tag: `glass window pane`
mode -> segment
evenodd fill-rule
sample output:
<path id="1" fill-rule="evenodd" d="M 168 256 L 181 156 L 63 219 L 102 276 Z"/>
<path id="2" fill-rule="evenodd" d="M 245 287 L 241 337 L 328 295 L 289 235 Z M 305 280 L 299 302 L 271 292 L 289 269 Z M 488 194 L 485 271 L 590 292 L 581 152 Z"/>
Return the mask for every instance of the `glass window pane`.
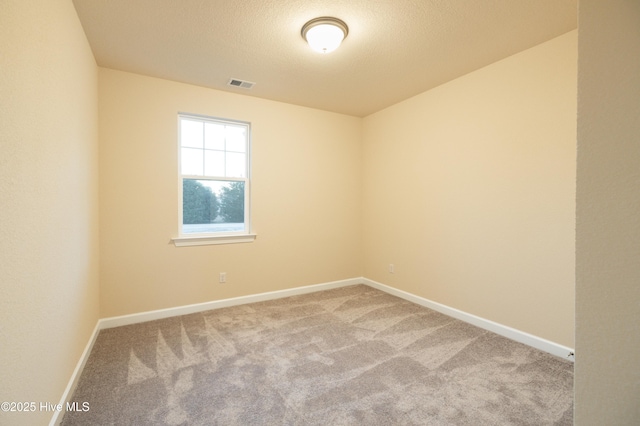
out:
<path id="1" fill-rule="evenodd" d="M 230 224 L 235 224 L 236 230 L 244 230 L 244 202 L 245 182 L 238 181 L 236 182 L 227 182 L 222 186 L 218 192 L 218 196 L 220 203 L 220 210 L 219 214 L 221 223 Z"/>
<path id="2" fill-rule="evenodd" d="M 205 176 L 216 176 L 221 177 L 225 176 L 225 160 L 224 151 L 212 151 L 206 150 L 204 156 L 205 154 Z"/>
<path id="3" fill-rule="evenodd" d="M 223 150 L 225 149 L 225 126 L 221 124 L 207 123 L 205 125 L 205 140 L 204 145 L 206 149 Z"/>
<path id="4" fill-rule="evenodd" d="M 226 177 L 246 177 L 246 165 L 245 154 L 228 152 L 226 154 Z"/>
<path id="5" fill-rule="evenodd" d="M 217 196 L 206 180 L 183 179 L 183 232 L 187 233 L 208 232 L 214 232 L 214 223 L 218 217 L 219 211 L 219 202 Z"/>
<path id="6" fill-rule="evenodd" d="M 249 127 L 241 123 L 204 117 L 179 115 L 180 133 L 180 171 L 183 177 L 181 183 L 183 192 L 181 234 L 247 233 L 250 225 L 245 221 L 245 190 L 250 182 L 243 180 L 248 178 L 249 140 Z M 227 179 L 239 179 L 239 181 Z"/>
<path id="7" fill-rule="evenodd" d="M 181 119 L 180 125 L 181 137 L 181 145 L 185 147 L 203 148 L 204 128 L 204 123 L 200 121 L 197 121 L 185 119 Z"/>
<path id="8" fill-rule="evenodd" d="M 208 233 L 231 232 L 241 232 L 245 230 L 244 215 L 244 194 L 245 182 L 218 181 L 190 179 L 183 179 L 183 214 L 182 233 Z"/>
<path id="9" fill-rule="evenodd" d="M 203 150 L 199 149 L 187 148 L 181 148 L 181 173 L 184 175 L 203 175 Z"/>
<path id="10" fill-rule="evenodd" d="M 226 150 L 236 152 L 246 152 L 246 128 L 242 127 L 230 126 L 226 126 Z"/>

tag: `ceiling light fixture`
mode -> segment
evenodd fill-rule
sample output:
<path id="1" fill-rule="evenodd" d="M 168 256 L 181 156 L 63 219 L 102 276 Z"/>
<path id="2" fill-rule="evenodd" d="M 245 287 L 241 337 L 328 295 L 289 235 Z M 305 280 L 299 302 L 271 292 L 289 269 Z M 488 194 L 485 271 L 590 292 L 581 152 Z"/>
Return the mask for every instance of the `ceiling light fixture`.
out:
<path id="1" fill-rule="evenodd" d="M 328 53 L 333 51 L 338 48 L 348 33 L 348 28 L 345 22 L 339 19 L 331 17 L 321 17 L 310 20 L 302 28 L 302 36 L 309 44 L 312 49 L 321 53 Z"/>

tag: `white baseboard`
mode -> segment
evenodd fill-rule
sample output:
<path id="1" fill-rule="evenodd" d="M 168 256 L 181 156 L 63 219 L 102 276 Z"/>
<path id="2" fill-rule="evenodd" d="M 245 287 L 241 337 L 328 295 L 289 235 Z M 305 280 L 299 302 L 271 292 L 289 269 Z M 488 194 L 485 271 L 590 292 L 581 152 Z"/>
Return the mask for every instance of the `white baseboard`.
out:
<path id="1" fill-rule="evenodd" d="M 571 361 L 575 360 L 574 349 L 570 348 L 524 332 L 456 309 L 430 300 L 380 283 L 366 278 L 362 278 L 363 283 L 390 294 L 420 305 L 492 332 L 543 351 Z"/>
<path id="2" fill-rule="evenodd" d="M 149 321 L 221 308 L 287 297 L 358 284 L 365 284 L 385 292 L 439 312 L 543 351 L 569 360 L 574 362 L 574 350 L 564 346 L 510 327 L 465 312 L 389 286 L 366 278 L 362 277 L 264 293 L 177 307 L 101 319 L 98 323 L 98 328 L 103 329 Z"/>
<path id="3" fill-rule="evenodd" d="M 288 289 L 226 299 L 170 308 L 139 313 L 121 316 L 106 318 L 99 320 L 100 329 L 104 329 L 154 320 L 183 315 L 215 309 L 282 298 L 336 288 L 363 283 L 363 278 L 353 278 L 344 280 Z"/>
<path id="4" fill-rule="evenodd" d="M 67 386 L 65 389 L 63 394 L 59 403 L 61 407 L 66 407 L 66 403 L 71 397 L 75 389 L 82 371 L 87 361 L 95 342 L 100 329 L 100 319 L 94 328 L 87 344 L 78 361 Z M 52 418 L 48 426 L 57 426 L 62 420 L 63 414 L 66 410 L 64 408 L 61 410 L 54 410 Z"/>

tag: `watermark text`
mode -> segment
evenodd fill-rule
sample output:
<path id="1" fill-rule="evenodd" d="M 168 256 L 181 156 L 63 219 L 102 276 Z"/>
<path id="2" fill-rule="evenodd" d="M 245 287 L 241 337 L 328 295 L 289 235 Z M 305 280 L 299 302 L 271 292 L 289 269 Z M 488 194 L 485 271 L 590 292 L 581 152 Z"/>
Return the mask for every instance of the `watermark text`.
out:
<path id="1" fill-rule="evenodd" d="M 0 403 L 0 411 L 5 412 L 57 412 L 68 411 L 86 412 L 90 410 L 90 406 L 89 402 L 67 402 L 64 404 L 60 403 L 25 401 L 6 401 Z"/>

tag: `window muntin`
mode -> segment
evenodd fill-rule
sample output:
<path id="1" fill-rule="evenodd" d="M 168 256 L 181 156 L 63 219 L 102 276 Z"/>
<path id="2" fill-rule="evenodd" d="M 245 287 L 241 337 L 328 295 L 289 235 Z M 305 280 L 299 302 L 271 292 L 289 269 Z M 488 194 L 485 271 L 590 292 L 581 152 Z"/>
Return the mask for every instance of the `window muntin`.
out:
<path id="1" fill-rule="evenodd" d="M 217 119 L 209 117 L 179 114 L 180 219 L 180 235 L 189 237 L 243 235 L 250 233 L 249 211 L 250 167 L 249 157 L 250 151 L 250 125 L 244 122 Z"/>

